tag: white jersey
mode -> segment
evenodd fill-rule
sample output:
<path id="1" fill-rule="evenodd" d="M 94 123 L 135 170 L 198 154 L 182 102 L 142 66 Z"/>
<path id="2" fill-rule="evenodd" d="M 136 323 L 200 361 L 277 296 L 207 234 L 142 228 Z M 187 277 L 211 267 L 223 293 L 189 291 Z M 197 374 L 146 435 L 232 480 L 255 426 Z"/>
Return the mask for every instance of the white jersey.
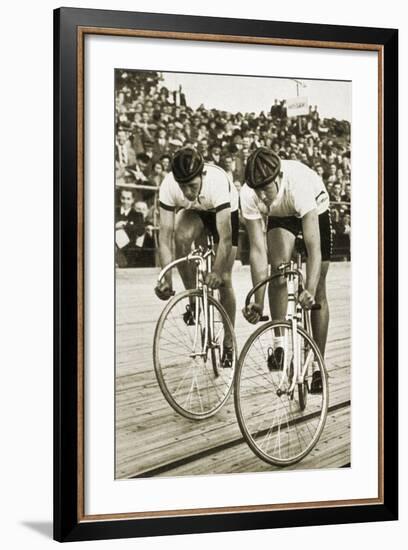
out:
<path id="1" fill-rule="evenodd" d="M 327 210 L 329 206 L 329 196 L 322 180 L 318 174 L 301 162 L 292 160 L 281 160 L 281 180 L 278 195 L 269 208 L 259 199 L 254 190 L 246 184 L 243 185 L 240 194 L 240 200 L 242 212 L 244 218 L 250 220 L 260 219 L 264 216 L 286 217 L 293 216 L 301 218 L 311 210 L 316 209 L 319 215 Z"/>
<path id="2" fill-rule="evenodd" d="M 205 163 L 202 178 L 202 185 L 197 199 L 193 202 L 186 199 L 172 173 L 167 174 L 160 185 L 159 198 L 160 206 L 165 209 L 170 210 L 174 210 L 180 208 L 217 212 L 227 207 L 234 211 L 238 209 L 239 194 L 235 187 L 230 181 L 224 170 L 217 166 Z"/>

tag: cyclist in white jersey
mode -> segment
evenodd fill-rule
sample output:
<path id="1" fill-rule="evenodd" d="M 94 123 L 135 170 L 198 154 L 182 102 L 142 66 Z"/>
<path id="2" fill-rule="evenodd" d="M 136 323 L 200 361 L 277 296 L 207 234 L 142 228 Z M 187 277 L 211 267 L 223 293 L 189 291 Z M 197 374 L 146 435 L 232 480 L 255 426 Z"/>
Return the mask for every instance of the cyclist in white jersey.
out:
<path id="1" fill-rule="evenodd" d="M 315 301 L 320 305 L 320 309 L 311 311 L 313 336 L 323 356 L 325 351 L 329 320 L 329 310 L 326 293 L 326 277 L 329 267 L 331 251 L 331 226 L 328 194 L 322 180 L 315 172 L 299 161 L 289 160 L 281 160 L 272 150 L 262 147 L 255 150 L 248 159 L 246 167 L 246 184 L 241 188 L 240 199 L 242 212 L 248 232 L 250 247 L 250 261 L 253 286 L 268 276 L 268 256 L 271 267 L 271 273 L 277 272 L 278 265 L 291 260 L 297 234 L 302 233 L 307 255 L 305 289 L 300 296 L 300 303 L 309 309 Z M 287 304 L 286 284 L 282 276 L 273 280 L 269 286 L 270 312 L 273 319 L 281 319 L 285 317 Z M 252 323 L 258 322 L 263 313 L 265 288 L 263 286 L 256 294 L 254 303 L 243 311 L 245 318 Z M 313 375 L 311 391 L 318 393 L 321 389 L 320 371 L 316 371 Z M 277 349 L 275 349 L 276 365 L 281 364 L 283 353 L 278 341 Z M 265 238 L 265 220 L 267 225 Z"/>
<path id="2" fill-rule="evenodd" d="M 239 229 L 238 204 L 239 199 L 237 190 L 230 183 L 227 175 L 220 167 L 204 163 L 202 155 L 194 149 L 186 147 L 175 153 L 172 162 L 172 170 L 164 179 L 160 187 L 159 197 L 160 211 L 159 246 L 159 256 L 162 267 L 173 261 L 172 244 L 174 238 L 176 258 L 186 256 L 191 250 L 192 244 L 202 242 L 206 231 L 212 234 L 217 247 L 212 273 L 207 274 L 206 283 L 213 289 L 219 288 L 221 302 L 234 325 L 235 320 L 236 306 L 234 291 L 232 285 L 231 274 L 237 250 Z M 194 288 L 195 284 L 194 271 L 188 263 L 178 265 L 179 272 L 186 289 Z M 172 276 L 170 270 L 161 284 L 155 288 L 156 295 L 161 299 L 166 300 L 172 295 Z M 232 341 L 228 343 L 227 338 L 224 343 L 223 366 L 232 365 Z M 194 322 L 192 311 L 186 311 L 184 318 L 186 324 Z"/>

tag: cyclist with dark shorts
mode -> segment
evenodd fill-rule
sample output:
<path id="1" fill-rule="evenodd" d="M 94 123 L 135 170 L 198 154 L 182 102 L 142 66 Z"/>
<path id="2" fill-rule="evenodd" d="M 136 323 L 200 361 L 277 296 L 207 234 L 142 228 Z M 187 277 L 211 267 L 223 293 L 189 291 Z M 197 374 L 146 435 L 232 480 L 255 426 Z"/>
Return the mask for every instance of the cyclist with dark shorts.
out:
<path id="1" fill-rule="evenodd" d="M 175 246 L 175 254 L 177 258 L 187 255 L 191 251 L 193 243 L 205 243 L 205 232 L 212 234 L 216 245 L 216 253 L 212 272 L 207 275 L 206 282 L 211 289 L 219 289 L 220 301 L 229 315 L 232 325 L 235 321 L 236 305 L 231 276 L 232 268 L 235 260 L 238 243 L 239 224 L 238 213 L 238 193 L 234 186 L 230 184 L 227 174 L 217 166 L 205 163 L 201 154 L 191 147 L 185 147 L 176 152 L 172 160 L 171 171 L 164 179 L 161 185 L 159 194 L 160 214 L 159 243 L 159 257 L 162 268 L 173 261 L 173 238 Z M 178 267 L 185 289 L 195 288 L 195 278 L 192 266 L 187 263 L 182 263 Z M 166 301 L 172 294 L 172 278 L 170 270 L 160 286 L 155 287 L 156 296 Z M 224 343 L 223 358 L 222 362 L 224 367 L 232 366 L 232 343 L 226 334 Z M 185 324 L 194 324 L 194 312 L 189 309 L 184 315 Z"/>
<path id="2" fill-rule="evenodd" d="M 329 197 L 322 179 L 310 168 L 298 161 L 292 160 L 282 160 L 270 149 L 262 147 L 252 152 L 247 161 L 245 172 L 245 185 L 241 188 L 240 198 L 242 213 L 246 223 L 250 246 L 250 263 L 253 286 L 268 276 L 268 256 L 271 267 L 271 274 L 277 272 L 279 264 L 290 262 L 298 234 L 302 234 L 307 254 L 305 288 L 300 297 L 301 305 L 309 309 L 315 301 L 320 305 L 320 309 L 311 311 L 311 320 L 314 339 L 324 357 L 329 321 L 329 310 L 326 292 L 326 278 L 330 261 L 332 242 Z M 270 282 L 269 289 L 270 312 L 273 319 L 281 319 L 285 317 L 287 305 L 286 283 L 283 277 L 277 277 Z M 250 323 L 257 323 L 263 315 L 265 286 L 256 293 L 255 302 L 244 309 L 243 314 Z M 283 351 L 283 336 L 281 342 L 278 337 L 274 352 L 275 366 L 282 364 Z M 321 382 L 320 371 L 313 372 L 311 393 L 321 393 Z"/>

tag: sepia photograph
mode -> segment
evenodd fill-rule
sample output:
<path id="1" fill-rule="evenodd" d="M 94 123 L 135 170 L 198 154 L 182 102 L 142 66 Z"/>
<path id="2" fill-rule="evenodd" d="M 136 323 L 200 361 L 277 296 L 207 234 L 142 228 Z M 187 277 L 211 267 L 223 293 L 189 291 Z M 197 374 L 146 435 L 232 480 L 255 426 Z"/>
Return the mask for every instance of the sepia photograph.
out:
<path id="1" fill-rule="evenodd" d="M 114 194 L 115 300 L 115 479 L 188 476 L 344 468 L 351 467 L 351 297 L 352 293 L 351 214 L 352 180 L 351 161 L 352 85 L 351 81 L 309 79 L 306 74 L 288 77 L 140 71 L 135 68 L 115 68 L 114 116 L 116 133 L 112 138 L 115 172 L 112 190 Z"/>

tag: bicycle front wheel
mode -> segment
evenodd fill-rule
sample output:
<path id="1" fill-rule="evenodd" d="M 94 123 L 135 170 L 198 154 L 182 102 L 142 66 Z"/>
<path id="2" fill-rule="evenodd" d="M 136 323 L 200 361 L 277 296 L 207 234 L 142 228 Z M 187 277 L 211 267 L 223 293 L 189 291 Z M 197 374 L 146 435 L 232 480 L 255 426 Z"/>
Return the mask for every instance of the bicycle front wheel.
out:
<path id="1" fill-rule="evenodd" d="M 154 339 L 154 366 L 159 385 L 164 396 L 173 409 L 188 419 L 205 419 L 218 412 L 230 395 L 234 380 L 236 360 L 236 347 L 234 331 L 230 320 L 224 308 L 212 296 L 208 295 L 208 305 L 205 311 L 202 290 L 187 290 L 173 297 L 164 309 L 157 324 Z M 233 347 L 233 362 L 229 368 L 224 368 L 221 362 L 224 342 Z"/>
<path id="2" fill-rule="evenodd" d="M 323 430 L 328 410 L 328 386 L 326 369 L 320 352 L 312 338 L 301 327 L 297 327 L 295 340 L 292 325 L 287 322 L 269 322 L 256 330 L 247 341 L 241 353 L 237 370 L 234 394 L 237 418 L 243 436 L 255 454 L 264 461 L 277 466 L 286 466 L 298 462 L 308 454 L 317 442 Z M 309 390 L 313 369 L 321 372 L 323 389 L 321 394 L 311 394 Z M 277 346 L 282 347 L 283 340 L 284 359 L 271 369 L 270 355 Z M 293 385 L 293 377 L 297 374 L 296 381 Z M 299 367 L 295 368 L 295 360 Z"/>

